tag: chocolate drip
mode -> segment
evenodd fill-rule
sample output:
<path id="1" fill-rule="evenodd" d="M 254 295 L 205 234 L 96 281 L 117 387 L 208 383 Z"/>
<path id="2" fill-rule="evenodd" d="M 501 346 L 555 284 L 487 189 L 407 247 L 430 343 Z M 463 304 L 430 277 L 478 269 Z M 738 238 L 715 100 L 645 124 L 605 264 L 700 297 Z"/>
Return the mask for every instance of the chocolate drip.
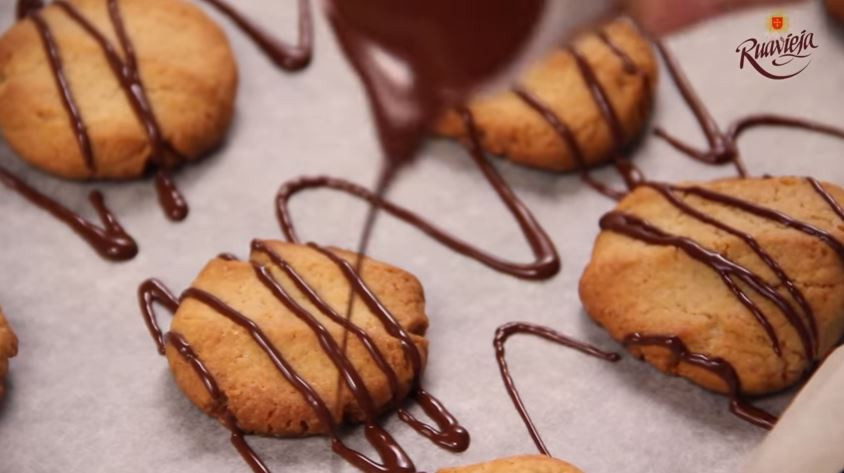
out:
<path id="1" fill-rule="evenodd" d="M 389 335 L 399 340 L 401 346 L 413 369 L 415 386 L 413 395 L 426 413 L 437 424 L 436 428 L 418 421 L 413 415 L 403 409 L 399 411 L 400 419 L 439 446 L 459 453 L 467 449 L 470 441 L 469 434 L 443 406 L 438 400 L 417 385 L 423 373 L 422 356 L 412 339 L 391 313 L 368 287 L 358 271 L 354 269 L 350 263 L 331 252 L 310 242 L 310 247 L 321 253 L 337 265 L 347 279 L 355 294 L 361 298 L 370 310 L 379 320 Z"/>
<path id="2" fill-rule="evenodd" d="M 627 74 L 634 75 L 640 73 L 641 69 L 629 55 L 615 43 L 607 32 L 603 29 L 597 31 L 596 35 L 612 52 L 621 62 L 624 70 Z"/>
<path id="3" fill-rule="evenodd" d="M 625 133 L 624 128 L 603 86 L 598 79 L 594 70 L 584 56 L 571 45 L 568 50 L 572 55 L 592 95 L 595 102 L 611 132 L 614 142 L 615 165 L 630 190 L 634 188 L 645 179 L 640 171 L 629 160 L 620 154 L 625 145 Z"/>
<path id="4" fill-rule="evenodd" d="M 208 369 L 202 362 L 185 338 L 178 333 L 170 332 L 167 336 L 167 340 L 177 351 L 184 360 L 188 362 L 201 381 L 212 400 L 214 414 L 218 419 L 230 432 L 230 440 L 242 457 L 255 473 L 271 473 L 257 454 L 246 442 L 244 432 L 238 427 L 235 415 L 226 407 L 227 399 Z"/>
<path id="5" fill-rule="evenodd" d="M 161 169 L 156 172 L 155 179 L 155 184 L 160 206 L 164 209 L 166 216 L 173 221 L 180 221 L 185 219 L 189 212 L 189 206 L 173 180 L 169 172 Z"/>
<path id="6" fill-rule="evenodd" d="M 730 398 L 730 410 L 739 417 L 765 429 L 772 429 L 778 418 L 748 403 L 741 395 L 741 382 L 733 366 L 725 360 L 699 353 L 694 353 L 690 351 L 679 337 L 669 336 L 653 336 L 634 333 L 625 337 L 624 344 L 629 347 L 634 346 L 658 346 L 671 351 L 675 359 L 706 370 L 714 374 L 723 380 L 727 387 Z"/>
<path id="7" fill-rule="evenodd" d="M 268 33 L 243 15 L 228 3 L 222 0 L 204 0 L 232 20 L 272 61 L 277 66 L 288 71 L 296 71 L 306 68 L 312 60 L 313 44 L 313 26 L 309 0 L 298 0 L 299 15 L 298 20 L 299 35 L 297 44 L 293 45 L 286 44 Z"/>
<path id="8" fill-rule="evenodd" d="M 138 253 L 138 246 L 132 237 L 127 233 L 106 206 L 103 196 L 99 191 L 92 191 L 89 195 L 89 201 L 97 213 L 102 227 L 95 225 L 29 185 L 5 169 L 0 166 L 0 181 L 9 189 L 17 193 L 33 204 L 40 208 L 64 223 L 86 241 L 99 255 L 108 260 L 121 261 L 133 258 Z"/>
<path id="9" fill-rule="evenodd" d="M 498 271 L 525 279 L 546 279 L 552 277 L 559 271 L 560 263 L 556 250 L 550 238 L 526 206 L 522 203 L 496 171 L 488 162 L 481 149 L 475 126 L 468 111 L 464 110 L 464 119 L 470 132 L 470 140 L 467 148 L 476 164 L 518 223 L 534 254 L 535 261 L 526 265 L 506 261 L 492 254 L 483 251 L 443 230 L 416 214 L 406 209 L 379 197 L 367 189 L 345 180 L 326 176 L 316 177 L 303 177 L 286 183 L 280 188 L 276 200 L 277 215 L 282 231 L 290 242 L 299 242 L 288 206 L 289 200 L 296 194 L 309 189 L 327 188 L 343 192 L 364 200 L 403 221 L 417 228 L 445 246 Z"/>
<path id="10" fill-rule="evenodd" d="M 829 246 L 844 261 L 844 244 L 826 231 L 777 211 L 731 196 L 700 187 L 684 187 L 655 183 L 646 183 L 645 185 L 659 192 L 665 199 L 682 212 L 739 238 L 747 244 L 775 275 L 804 313 L 805 321 L 776 288 L 757 274 L 716 252 L 706 249 L 692 239 L 669 234 L 635 216 L 617 211 L 605 215 L 601 220 L 601 229 L 613 231 L 650 244 L 674 246 L 716 271 L 733 294 L 749 309 L 768 335 L 777 354 L 782 355 L 778 339 L 768 318 L 758 306 L 736 282 L 736 278 L 775 305 L 783 314 L 799 336 L 811 369 L 820 354 L 820 344 L 817 323 L 813 309 L 802 292 L 771 255 L 762 248 L 753 236 L 699 211 L 678 197 L 675 193 L 690 195 L 737 209 L 795 230 L 817 239 Z M 731 397 L 731 411 L 740 417 L 762 427 L 770 428 L 777 419 L 747 404 L 742 400 L 740 380 L 732 365 L 726 360 L 699 353 L 690 352 L 680 338 L 673 336 L 636 334 L 627 337 L 625 345 L 659 345 L 671 350 L 676 358 L 706 369 L 723 379 Z M 844 211 L 834 197 L 815 179 L 807 178 L 808 183 L 843 221 Z"/>
<path id="11" fill-rule="evenodd" d="M 416 472 L 415 467 L 409 457 L 388 433 L 372 421 L 367 422 L 364 428 L 365 436 L 372 447 L 377 451 L 383 463 L 383 465 L 346 446 L 339 438 L 337 432 L 337 425 L 325 402 L 308 382 L 296 372 L 255 322 L 213 295 L 200 289 L 191 287 L 181 295 L 181 300 L 193 299 L 213 309 L 247 331 L 253 340 L 265 353 L 281 375 L 300 393 L 316 414 L 322 426 L 331 432 L 332 448 L 335 452 L 357 468 L 368 473 L 389 472 Z"/>
<path id="12" fill-rule="evenodd" d="M 109 65 L 125 94 L 133 111 L 142 125 L 151 145 L 150 162 L 158 168 L 155 177 L 155 184 L 159 202 L 167 217 L 173 221 L 182 221 L 188 216 L 189 209 L 186 201 L 169 174 L 170 170 L 185 159 L 165 138 L 141 80 L 136 52 L 127 31 L 117 0 L 105 0 L 111 22 L 123 53 L 124 61 L 115 47 L 96 26 L 87 19 L 76 7 L 64 0 L 54 0 L 54 4 L 98 43 Z M 68 114 L 72 128 L 87 168 L 94 174 L 97 169 L 96 160 L 87 128 L 64 72 L 60 49 L 49 26 L 38 11 L 45 6 L 41 0 L 19 0 L 17 6 L 18 19 L 31 18 L 39 32 L 64 106 Z M 313 30 L 309 2 L 305 0 L 299 0 L 299 43 L 294 46 L 287 45 L 269 35 L 251 22 L 223 0 L 205 0 L 235 22 L 278 66 L 287 70 L 298 70 L 307 66 L 311 61 L 313 41 Z"/>
<path id="13" fill-rule="evenodd" d="M 156 344 L 158 351 L 161 355 L 165 355 L 165 335 L 162 331 L 157 320 L 153 304 L 158 303 L 164 306 L 171 314 L 176 312 L 180 303 L 174 294 L 158 279 L 148 279 L 141 284 L 138 289 L 138 299 L 143 319 L 150 333 Z"/>
<path id="14" fill-rule="evenodd" d="M 673 187 L 683 192 L 725 205 L 734 207 L 756 216 L 770 220 L 789 228 L 796 230 L 820 240 L 837 253 L 840 258 L 844 261 L 844 242 L 839 241 L 830 233 L 809 223 L 803 222 L 778 211 L 760 206 L 729 195 L 716 192 L 699 186 L 685 187 Z M 829 197 L 834 203 L 834 199 L 829 193 L 820 193 L 825 200 Z M 816 191 L 819 189 L 813 186 Z"/>
<path id="15" fill-rule="evenodd" d="M 399 418 L 411 427 L 418 433 L 440 447 L 456 453 L 466 451 L 470 444 L 470 434 L 438 399 L 420 387 L 416 387 L 412 395 L 413 399 L 421 406 L 426 415 L 435 422 L 436 427 L 424 423 L 420 421 L 406 410 L 401 408 L 398 412 Z"/>
<path id="16" fill-rule="evenodd" d="M 737 119 L 730 125 L 726 133 L 722 132 L 701 99 L 696 94 L 689 81 L 664 43 L 657 41 L 656 45 L 678 89 L 695 116 L 707 140 L 709 148 L 707 151 L 701 151 L 671 135 L 661 128 L 655 129 L 655 134 L 665 140 L 673 147 L 682 153 L 694 159 L 708 164 L 719 165 L 733 163 L 740 177 L 747 177 L 747 170 L 739 155 L 737 144 L 738 138 L 747 130 L 758 127 L 783 127 L 801 129 L 844 139 L 844 128 L 836 127 L 807 119 L 773 114 L 755 114 Z"/>
<path id="17" fill-rule="evenodd" d="M 736 282 L 734 278 L 739 280 L 751 288 L 758 294 L 777 306 L 779 310 L 789 318 L 793 325 L 802 327 L 799 317 L 786 299 L 776 289 L 757 274 L 714 251 L 709 250 L 690 238 L 669 234 L 633 215 L 620 212 L 611 212 L 601 217 L 600 226 L 602 230 L 615 232 L 654 245 L 677 247 L 692 258 L 710 267 L 717 273 L 728 288 L 754 316 L 766 333 L 777 356 L 782 354 L 779 340 L 769 320 L 758 306 Z M 798 332 L 807 352 L 812 345 L 808 334 L 804 330 Z"/>
<path id="18" fill-rule="evenodd" d="M 813 178 L 809 177 L 807 180 L 821 197 L 830 207 L 837 215 L 841 220 L 844 220 L 844 209 L 828 191 L 822 186 L 820 182 Z"/>
<path id="19" fill-rule="evenodd" d="M 624 180 L 629 190 L 644 181 L 644 176 L 629 159 L 621 155 L 625 142 L 623 126 L 618 117 L 605 90 L 588 60 L 572 46 L 565 47 L 572 56 L 591 95 L 613 138 L 614 144 L 613 154 L 615 167 Z M 616 200 L 623 198 L 628 192 L 616 190 L 592 178 L 586 158 L 572 130 L 554 111 L 550 106 L 524 87 L 517 84 L 512 91 L 527 105 L 539 114 L 562 140 L 570 151 L 580 173 L 581 179 L 599 193 Z M 639 74 L 643 77 L 646 93 L 650 94 L 650 80 L 635 63 L 632 58 L 613 42 L 607 32 L 599 29 L 597 36 L 621 61 L 625 72 L 629 74 Z"/>
<path id="20" fill-rule="evenodd" d="M 300 292 L 306 296 L 311 303 L 330 319 L 358 338 L 379 368 L 386 376 L 393 398 L 393 407 L 397 404 L 401 394 L 397 375 L 366 331 L 354 324 L 346 318 L 341 316 L 315 292 L 290 264 L 283 260 L 279 255 L 260 240 L 253 240 L 252 245 L 252 250 L 266 254 L 274 264 L 282 270 L 291 280 Z"/>
<path id="21" fill-rule="evenodd" d="M 174 332 L 163 333 L 160 328 L 154 308 L 154 303 L 159 303 L 164 306 L 171 315 L 175 313 L 179 306 L 180 302 L 162 282 L 156 279 L 150 279 L 143 282 L 138 288 L 138 298 L 143 318 L 156 344 L 158 352 L 163 356 L 166 351 L 166 344 L 170 344 L 191 367 L 195 373 L 199 377 L 212 400 L 211 412 L 230 432 L 230 440 L 244 460 L 252 469 L 256 473 L 269 473 L 271 472 L 245 440 L 245 434 L 239 427 L 235 416 L 227 407 L 227 398 L 210 372 L 188 342 L 181 334 Z"/>
<path id="22" fill-rule="evenodd" d="M 557 344 L 572 348 L 584 354 L 610 362 L 616 362 L 620 360 L 620 356 L 616 353 L 606 352 L 595 347 L 568 337 L 547 327 L 521 322 L 513 322 L 499 327 L 496 331 L 494 341 L 496 356 L 502 378 L 508 393 L 513 402 L 515 407 L 525 424 L 534 443 L 541 454 L 550 456 L 550 453 L 530 416 L 512 377 L 506 359 L 505 345 L 508 339 L 514 335 L 521 334 L 535 336 Z"/>
<path id="23" fill-rule="evenodd" d="M 672 191 L 684 192 L 685 188 L 673 187 L 665 184 L 653 183 L 646 183 L 645 185 L 658 191 L 670 203 L 683 212 L 703 222 L 716 227 L 739 238 L 747 244 L 774 273 L 803 311 L 807 321 L 805 322 L 794 313 L 787 314 L 789 321 L 804 341 L 804 347 L 807 359 L 812 359 L 817 355 L 818 331 L 813 309 L 797 286 L 770 254 L 763 249 L 751 234 L 739 230 L 696 209 L 674 195 Z M 745 201 L 739 201 L 742 209 L 749 207 L 762 208 Z M 810 333 L 806 328 L 807 322 Z M 723 197 L 723 193 L 716 196 Z"/>
<path id="24" fill-rule="evenodd" d="M 844 129 L 836 127 L 810 120 L 787 116 L 772 114 L 757 114 L 741 118 L 735 121 L 730 127 L 727 133 L 730 140 L 735 143 L 740 135 L 746 131 L 753 128 L 765 126 L 781 127 L 803 129 L 844 139 Z"/>
<path id="25" fill-rule="evenodd" d="M 694 91 L 688 79 L 662 41 L 655 41 L 656 47 L 663 59 L 673 80 L 685 101 L 690 108 L 703 131 L 709 147 L 708 151 L 700 151 L 679 141 L 660 128 L 656 129 L 656 134 L 667 141 L 678 150 L 696 160 L 709 164 L 718 164 L 735 163 L 738 171 L 741 176 L 747 175 L 739 159 L 733 142 L 722 132 L 704 104 Z"/>
<path id="26" fill-rule="evenodd" d="M 85 123 L 82 118 L 79 108 L 75 101 L 68 81 L 65 75 L 61 53 L 49 26 L 37 9 L 42 6 L 39 2 L 29 4 L 22 2 L 18 4 L 19 14 L 23 13 L 33 21 L 45 47 L 46 54 L 58 88 L 60 97 L 70 119 L 70 124 L 86 165 L 92 172 L 96 167 L 92 147 Z"/>
<path id="27" fill-rule="evenodd" d="M 416 472 L 412 461 L 390 435 L 377 424 L 378 410 L 364 382 L 346 354 L 325 326 L 295 300 L 274 276 L 270 266 L 251 261 L 256 276 L 272 295 L 315 333 L 322 349 L 334 364 L 365 416 L 364 433 L 369 442 L 379 454 L 383 463 L 379 463 L 344 445 L 337 435 L 337 425 L 322 398 L 286 361 L 259 327 L 250 319 L 210 293 L 191 287 L 183 293 L 181 300 L 192 298 L 208 306 L 247 330 L 289 383 L 302 394 L 331 435 L 333 450 L 359 469 L 368 472 Z M 389 335 L 399 340 L 403 350 L 413 368 L 414 376 L 413 396 L 430 418 L 434 420 L 436 427 L 422 423 L 404 409 L 399 410 L 400 418 L 422 435 L 441 447 L 457 452 L 468 449 L 469 434 L 440 402 L 417 384 L 422 371 L 422 356 L 411 337 L 389 311 L 377 298 L 349 262 L 318 246 L 311 244 L 312 248 L 331 260 L 342 272 L 355 292 L 366 304 L 382 324 Z M 261 240 L 253 240 L 252 250 L 266 255 L 273 266 L 281 270 L 319 311 L 359 339 L 387 378 L 393 398 L 387 407 L 396 407 L 401 396 L 397 375 L 369 335 L 363 329 L 336 313 L 288 262 Z M 156 319 L 153 304 L 158 301 L 173 313 L 180 303 L 158 280 L 147 280 L 139 287 L 139 300 L 143 317 L 160 353 L 164 354 L 164 343 L 174 339 L 163 334 Z M 226 411 L 214 413 L 232 433 L 232 441 L 255 471 L 269 471 L 247 445 L 234 417 Z M 179 353 L 195 367 L 216 404 L 223 405 L 224 396 L 211 375 L 203 366 L 183 337 L 179 336 Z M 222 254 L 221 259 L 231 260 L 234 255 Z"/>
<path id="28" fill-rule="evenodd" d="M 586 58 L 573 46 L 569 46 L 567 49 L 574 59 L 577 66 L 586 83 L 589 90 L 605 121 L 608 126 L 615 145 L 615 149 L 619 150 L 623 148 L 625 143 L 625 133 L 620 120 L 603 86 L 598 79 L 596 74 Z"/>
<path id="29" fill-rule="evenodd" d="M 127 60 L 124 62 L 113 45 L 100 31 L 71 4 L 64 0 L 55 0 L 54 4 L 61 9 L 91 37 L 98 43 L 111 69 L 121 86 L 133 110 L 141 122 L 152 146 L 151 159 L 155 162 L 160 162 L 164 147 L 164 139 L 153 110 L 140 79 L 132 45 L 125 31 L 125 27 L 116 0 L 106 0 L 111 21 L 114 27 Z"/>
<path id="30" fill-rule="evenodd" d="M 16 18 L 20 20 L 26 17 L 31 13 L 38 10 L 42 9 L 44 5 L 43 0 L 18 0 L 16 8 Z"/>

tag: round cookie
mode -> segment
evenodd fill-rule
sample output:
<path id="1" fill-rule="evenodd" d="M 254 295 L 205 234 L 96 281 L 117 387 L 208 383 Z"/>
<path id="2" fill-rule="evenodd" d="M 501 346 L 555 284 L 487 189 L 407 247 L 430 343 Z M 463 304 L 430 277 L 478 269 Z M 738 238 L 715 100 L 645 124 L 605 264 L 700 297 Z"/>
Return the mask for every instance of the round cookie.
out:
<path id="1" fill-rule="evenodd" d="M 99 178 L 131 178 L 140 176 L 150 164 L 152 146 L 143 127 L 97 41 L 55 4 L 51 4 L 40 12 L 55 38 L 72 94 L 90 138 L 95 166 L 91 170 L 77 140 L 46 54 L 45 46 L 32 18 L 18 22 L 0 38 L 0 128 L 10 146 L 24 159 L 33 165 L 58 176 L 76 179 Z M 195 159 L 219 144 L 231 122 L 237 86 L 237 69 L 227 38 L 220 28 L 198 8 L 181 0 L 119 0 L 119 7 L 137 56 L 141 79 L 165 140 L 185 159 Z M 106 0 L 68 0 L 72 5 L 104 34 L 121 56 L 123 52 L 108 13 Z"/>
<path id="2" fill-rule="evenodd" d="M 641 133 L 650 114 L 658 75 L 657 62 L 649 42 L 628 19 L 617 19 L 599 30 L 577 37 L 571 45 L 588 64 L 618 120 L 625 145 L 636 139 Z M 571 52 L 560 47 L 526 72 L 519 84 L 554 113 L 569 131 L 579 150 L 580 159 L 589 167 L 612 159 L 617 146 L 611 123 L 605 117 L 583 72 Z M 516 92 L 509 91 L 475 100 L 470 106 L 481 134 L 483 146 L 490 153 L 503 156 L 517 163 L 553 171 L 567 171 L 579 168 L 578 155 L 542 115 Z M 457 112 L 449 112 L 436 127 L 437 133 L 449 137 L 466 139 L 466 130 Z"/>
<path id="3" fill-rule="evenodd" d="M 696 185 L 685 185 L 670 192 L 676 199 L 712 219 L 751 236 L 761 250 L 781 269 L 786 279 L 780 277 L 747 240 L 681 210 L 653 187 L 642 186 L 621 201 L 615 211 L 602 219 L 603 230 L 595 243 L 592 257 L 580 281 L 580 296 L 587 312 L 617 340 L 623 341 L 632 334 L 678 337 L 690 352 L 720 358 L 732 365 L 740 381 L 742 393 L 757 395 L 781 390 L 799 381 L 814 360 L 824 359 L 844 335 L 844 267 L 841 243 L 844 239 L 844 219 L 807 178 L 783 178 L 727 180 L 698 184 L 698 188 L 737 198 L 761 208 L 777 211 L 827 234 L 836 244 L 695 192 L 687 191 Z M 811 312 L 817 329 L 814 356 L 809 355 L 798 328 L 787 320 L 787 312 L 776 304 L 777 297 L 765 297 L 734 272 L 728 274 L 738 290 L 743 292 L 771 326 L 782 353 L 776 354 L 771 337 L 748 305 L 743 302 L 713 267 L 676 244 L 657 244 L 619 230 L 612 215 L 632 215 L 672 237 L 685 237 L 722 259 L 717 263 L 724 269 L 731 263 L 760 278 L 762 291 L 766 287 L 789 305 L 808 328 Z M 663 346 L 630 346 L 632 351 L 665 372 L 682 376 L 713 391 L 728 392 L 727 383 L 714 373 L 681 361 Z M 818 183 L 830 198 L 844 203 L 844 191 L 837 185 Z M 804 311 L 798 296 L 810 306 L 812 312 Z M 789 279 L 798 295 L 786 289 Z"/>
<path id="4" fill-rule="evenodd" d="M 226 407 L 236 418 L 238 427 L 246 432 L 280 436 L 296 436 L 327 433 L 314 410 L 280 372 L 246 330 L 199 300 L 189 297 L 180 304 L 171 325 L 171 331 L 184 337 L 208 369 L 227 399 Z M 316 391 L 337 423 L 363 421 L 363 413 L 349 389 L 340 381 L 339 372 L 311 329 L 271 292 L 259 278 L 250 262 L 217 258 L 209 262 L 191 286 L 213 295 L 254 321 L 293 369 Z M 424 295 L 420 283 L 406 271 L 366 258 L 361 275 L 367 285 L 410 336 L 420 353 L 423 367 L 427 356 L 427 341 L 424 336 L 428 323 L 424 310 Z M 325 255 L 310 247 L 279 242 L 265 242 L 268 247 L 287 262 L 337 314 L 345 315 L 350 291 L 349 283 L 338 265 Z M 399 339 L 390 335 L 359 295 L 354 301 L 351 321 L 367 333 L 397 376 L 399 400 L 407 395 L 414 380 L 413 366 L 403 350 Z M 386 408 L 393 396 L 387 377 L 357 337 L 349 334 L 346 356 L 360 375 L 378 410 Z M 166 354 L 177 383 L 190 399 L 208 414 L 216 415 L 214 403 L 202 381 L 172 344 L 168 342 Z M 272 276 L 285 288 L 292 298 L 323 324 L 341 347 L 345 330 L 319 310 L 264 251 L 253 251 L 250 259 L 271 269 Z M 351 263 L 357 258 L 353 253 L 331 249 L 332 253 Z"/>
<path id="5" fill-rule="evenodd" d="M 579 469 L 565 462 L 550 457 L 539 455 L 528 455 L 496 460 L 489 462 L 465 467 L 441 469 L 438 473 L 583 473 Z"/>
<path id="6" fill-rule="evenodd" d="M 0 397 L 4 396 L 4 386 L 3 381 L 8 373 L 9 359 L 16 356 L 18 348 L 18 341 L 14 333 L 3 315 L 2 311 L 0 311 Z"/>
<path id="7" fill-rule="evenodd" d="M 828 12 L 840 21 L 844 22 L 844 0 L 825 0 L 825 2 Z"/>

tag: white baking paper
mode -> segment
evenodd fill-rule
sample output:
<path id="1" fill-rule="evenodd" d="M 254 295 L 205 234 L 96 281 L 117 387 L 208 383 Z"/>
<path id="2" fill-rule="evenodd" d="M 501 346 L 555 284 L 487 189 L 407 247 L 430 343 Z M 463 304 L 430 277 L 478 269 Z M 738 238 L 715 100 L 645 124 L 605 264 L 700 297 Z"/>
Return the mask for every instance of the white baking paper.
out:
<path id="1" fill-rule="evenodd" d="M 277 72 L 243 35 L 221 18 L 235 48 L 242 78 L 236 119 L 226 146 L 210 158 L 179 173 L 177 179 L 192 207 L 185 223 L 169 224 L 158 208 L 151 181 L 89 185 L 55 179 L 26 166 L 1 142 L 0 161 L 39 188 L 91 216 L 85 196 L 92 187 L 104 189 L 108 203 L 140 245 L 140 256 L 126 263 L 106 263 L 66 227 L 0 187 L 0 304 L 20 337 L 20 355 L 12 361 L 9 395 L 0 405 L 0 471 L 4 473 L 79 472 L 234 472 L 249 471 L 230 444 L 225 430 L 184 399 L 157 353 L 137 310 L 136 287 L 145 277 L 158 276 L 177 291 L 187 286 L 207 260 L 223 250 L 245 255 L 252 237 L 280 237 L 272 200 L 281 182 L 303 174 L 332 174 L 371 185 L 380 161 L 362 92 L 338 52 L 322 18 L 317 21 L 317 48 L 314 66 L 298 75 Z M 438 449 L 393 418 L 386 423 L 403 444 L 423 471 L 535 451 L 501 383 L 491 346 L 494 328 L 513 319 L 542 323 L 609 349 L 620 348 L 585 316 L 577 297 L 577 280 L 589 257 L 599 218 L 613 204 L 571 176 L 548 174 L 496 161 L 502 173 L 544 224 L 562 254 L 564 269 L 555 279 L 537 284 L 503 276 L 439 246 L 412 228 L 382 217 L 370 250 L 375 257 L 411 270 L 425 285 L 431 324 L 431 353 L 425 385 L 451 408 L 473 434 L 471 449 L 459 456 Z M 628 358 L 614 366 L 532 339 L 515 339 L 508 347 L 512 371 L 552 453 L 592 473 L 734 473 L 766 433 L 730 415 L 726 400 Z M 734 117 L 765 110 L 844 124 L 844 33 L 827 21 L 818 1 L 801 6 L 784 8 L 793 30 L 811 29 L 819 45 L 807 70 L 793 79 L 773 82 L 750 70 L 739 70 L 735 47 L 746 38 L 763 36 L 771 8 L 746 12 L 703 24 L 667 41 L 723 127 Z M 517 228 L 458 144 L 433 140 L 417 163 L 397 184 L 391 197 L 426 215 L 440 214 L 437 221 L 460 236 L 525 262 L 530 254 Z M 768 129 L 748 133 L 740 142 L 746 161 L 755 173 L 811 175 L 844 184 L 844 142 L 799 131 Z M 296 199 L 292 206 L 303 238 L 328 244 L 353 247 L 365 206 L 337 193 L 319 192 Z M 251 438 L 251 442 L 275 472 L 345 472 L 354 470 L 330 453 L 326 439 L 284 440 Z M 732 170 L 696 165 L 650 135 L 634 157 L 651 179 L 703 179 L 731 175 Z M 704 144 L 694 120 L 669 81 L 662 78 L 653 121 L 687 140 Z M 295 36 L 295 2 L 251 0 L 237 3 L 251 15 L 292 40 Z M 0 24 L 4 28 L 13 22 L 13 1 L 0 3 Z M 765 407 L 779 412 L 794 393 L 762 401 Z M 596 175 L 609 179 L 614 173 L 605 169 Z"/>

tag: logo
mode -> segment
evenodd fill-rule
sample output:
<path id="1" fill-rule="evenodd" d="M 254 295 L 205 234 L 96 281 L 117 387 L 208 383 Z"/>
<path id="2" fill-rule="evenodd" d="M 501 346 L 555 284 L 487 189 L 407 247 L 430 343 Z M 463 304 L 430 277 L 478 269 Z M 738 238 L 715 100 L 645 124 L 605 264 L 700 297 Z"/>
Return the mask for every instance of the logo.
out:
<path id="1" fill-rule="evenodd" d="M 788 28 L 787 17 L 782 14 L 773 14 L 768 19 L 768 30 L 772 32 L 787 32 Z"/>
<path id="2" fill-rule="evenodd" d="M 769 79 L 780 80 L 791 78 L 804 71 L 810 65 L 812 52 L 818 47 L 813 33 L 803 30 L 798 34 L 788 32 L 790 26 L 788 17 L 784 14 L 776 13 L 767 18 L 766 26 L 769 33 L 763 38 L 749 38 L 740 43 L 736 49 L 739 56 L 739 69 L 745 69 L 746 65 L 754 69 L 760 74 Z"/>

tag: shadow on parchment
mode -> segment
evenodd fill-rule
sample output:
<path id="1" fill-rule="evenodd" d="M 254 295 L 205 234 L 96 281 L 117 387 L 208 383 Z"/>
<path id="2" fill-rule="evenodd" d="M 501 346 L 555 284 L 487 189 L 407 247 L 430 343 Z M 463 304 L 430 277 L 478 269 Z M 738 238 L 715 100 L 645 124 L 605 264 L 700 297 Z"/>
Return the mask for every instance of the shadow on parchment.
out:
<path id="1" fill-rule="evenodd" d="M 726 396 L 706 390 L 683 378 L 665 375 L 656 368 L 648 363 L 635 358 L 616 342 L 581 309 L 579 315 L 586 341 L 603 349 L 614 351 L 622 355 L 622 360 L 618 364 L 618 369 L 609 371 L 623 380 L 624 384 L 638 391 L 645 396 L 651 397 L 666 405 L 685 422 L 689 422 L 716 432 L 728 431 L 732 432 L 741 431 L 751 434 L 765 433 L 765 430 L 748 423 L 733 415 L 729 410 L 729 400 Z M 779 416 L 796 393 L 798 388 L 791 388 L 781 392 L 749 400 L 755 405 L 762 408 L 775 415 Z"/>
<path id="2" fill-rule="evenodd" d="M 159 382 L 162 391 L 161 403 L 168 412 L 167 420 L 161 427 L 161 431 L 184 440 L 179 448 L 187 447 L 187 451 L 180 451 L 179 456 L 187 458 L 203 458 L 218 454 L 231 457 L 239 462 L 243 462 L 243 471 L 248 471 L 249 468 L 229 441 L 229 432 L 219 422 L 200 411 L 181 391 L 167 368 L 163 366 Z M 327 437 L 292 438 L 288 439 L 250 435 L 246 437 L 248 443 L 271 470 L 299 471 L 307 466 L 312 468 L 314 461 L 314 451 L 318 452 L 318 460 L 330 462 L 329 472 L 353 471 L 346 462 L 333 453 Z M 359 429 L 348 428 L 343 430 L 342 437 L 359 437 Z M 348 444 L 353 447 L 359 447 L 352 439 Z M 363 453 L 368 453 L 366 448 L 362 448 Z"/>

